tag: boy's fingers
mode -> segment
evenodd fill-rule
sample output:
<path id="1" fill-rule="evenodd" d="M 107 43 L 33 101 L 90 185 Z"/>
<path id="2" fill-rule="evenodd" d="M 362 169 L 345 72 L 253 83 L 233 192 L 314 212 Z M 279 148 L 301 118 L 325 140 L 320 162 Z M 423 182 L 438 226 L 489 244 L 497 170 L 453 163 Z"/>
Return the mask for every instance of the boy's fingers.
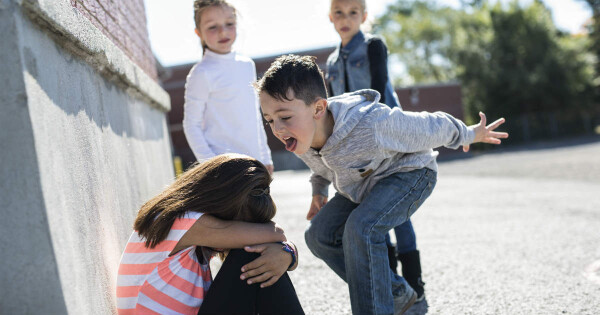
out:
<path id="1" fill-rule="evenodd" d="M 491 131 L 492 130 L 496 129 L 499 126 L 505 122 L 505 119 L 503 118 L 501 118 L 495 121 L 486 128 Z"/>
<path id="2" fill-rule="evenodd" d="M 479 112 L 479 115 L 481 120 L 480 124 L 483 126 L 487 125 L 486 124 L 486 117 L 484 113 L 483 112 Z"/>
<path id="3" fill-rule="evenodd" d="M 508 133 L 504 132 L 490 132 L 489 135 L 489 137 L 498 138 L 508 138 Z"/>
<path id="4" fill-rule="evenodd" d="M 493 144 L 501 144 L 501 140 L 494 138 L 487 138 L 482 142 Z"/>
<path id="5" fill-rule="evenodd" d="M 306 218 L 308 219 L 306 220 L 311 220 L 316 214 L 317 212 L 318 214 L 318 211 L 317 207 L 313 206 L 312 205 L 308 213 Z"/>
<path id="6" fill-rule="evenodd" d="M 470 145 L 463 145 L 463 152 L 468 152 L 470 148 Z"/>

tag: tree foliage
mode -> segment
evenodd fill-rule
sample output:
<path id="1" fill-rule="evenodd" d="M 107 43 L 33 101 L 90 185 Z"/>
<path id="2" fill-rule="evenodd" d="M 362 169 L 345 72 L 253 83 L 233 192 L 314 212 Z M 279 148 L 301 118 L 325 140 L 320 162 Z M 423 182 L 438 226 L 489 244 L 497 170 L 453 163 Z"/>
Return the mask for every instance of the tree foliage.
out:
<path id="1" fill-rule="evenodd" d="M 589 39 L 584 36 L 576 37 L 558 31 L 552 21 L 550 12 L 540 0 L 535 1 L 523 7 L 515 0 L 507 5 L 485 1 L 463 1 L 463 8 L 457 9 L 441 6 L 430 0 L 398 0 L 378 21 L 375 31 L 383 35 L 392 54 L 406 66 L 407 78 L 402 79 L 403 83 L 429 83 L 456 80 L 461 82 L 467 118 L 476 119 L 478 111 L 484 111 L 493 117 L 527 115 L 542 112 L 560 113 L 573 110 L 586 110 L 591 106 L 594 74 L 593 59 L 586 49 L 589 45 Z M 600 0 L 586 0 L 596 2 Z"/>

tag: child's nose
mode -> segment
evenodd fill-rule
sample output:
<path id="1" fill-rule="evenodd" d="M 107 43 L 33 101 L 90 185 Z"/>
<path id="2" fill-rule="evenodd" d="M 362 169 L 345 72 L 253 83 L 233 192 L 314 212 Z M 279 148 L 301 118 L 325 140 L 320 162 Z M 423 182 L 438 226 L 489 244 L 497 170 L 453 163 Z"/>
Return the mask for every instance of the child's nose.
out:
<path id="1" fill-rule="evenodd" d="M 282 124 L 279 122 L 274 122 L 273 128 L 274 132 L 280 134 L 278 133 L 282 133 L 284 131 L 283 124 Z"/>

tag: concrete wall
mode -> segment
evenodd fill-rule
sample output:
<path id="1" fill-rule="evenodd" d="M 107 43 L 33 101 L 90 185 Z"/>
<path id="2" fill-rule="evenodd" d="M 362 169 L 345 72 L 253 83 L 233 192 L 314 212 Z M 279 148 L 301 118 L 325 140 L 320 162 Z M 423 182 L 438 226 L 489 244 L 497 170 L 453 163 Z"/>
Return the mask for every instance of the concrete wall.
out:
<path id="1" fill-rule="evenodd" d="M 120 256 L 129 235 L 136 211 L 142 203 L 172 181 L 173 175 L 170 146 L 165 114 L 169 107 L 169 98 L 159 85 L 135 64 L 71 5 L 69 0 L 0 0 L 0 139 L 0 250 L 2 254 L 0 265 L 0 314 L 115 314 L 115 296 L 116 274 Z"/>

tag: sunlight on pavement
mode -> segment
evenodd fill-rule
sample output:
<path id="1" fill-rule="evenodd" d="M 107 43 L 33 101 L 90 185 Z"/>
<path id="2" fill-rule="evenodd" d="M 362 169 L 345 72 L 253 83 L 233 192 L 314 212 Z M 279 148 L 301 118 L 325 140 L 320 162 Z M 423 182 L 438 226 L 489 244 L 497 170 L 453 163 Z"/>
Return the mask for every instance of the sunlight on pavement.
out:
<path id="1" fill-rule="evenodd" d="M 599 285 L 600 285 L 600 260 L 598 260 L 588 265 L 590 266 L 586 267 L 583 273 L 584 277 L 589 280 Z"/>

